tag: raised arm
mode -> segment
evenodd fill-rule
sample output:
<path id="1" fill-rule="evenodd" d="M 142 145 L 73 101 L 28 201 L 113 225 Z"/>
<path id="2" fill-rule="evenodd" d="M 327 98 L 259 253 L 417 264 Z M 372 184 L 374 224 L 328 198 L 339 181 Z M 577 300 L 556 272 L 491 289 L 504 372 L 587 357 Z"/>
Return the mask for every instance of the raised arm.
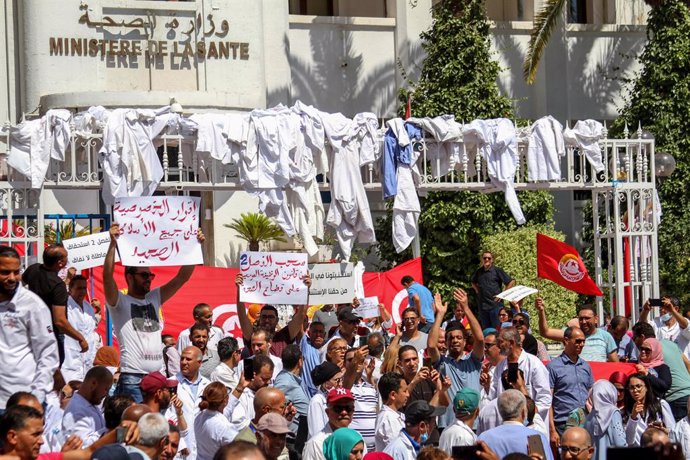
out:
<path id="1" fill-rule="evenodd" d="M 113 223 L 111 226 L 109 231 L 111 240 L 105 257 L 103 272 L 103 281 L 105 298 L 107 305 L 115 306 L 117 303 L 119 292 L 114 277 L 114 271 L 115 255 L 117 248 L 117 239 L 119 236 L 119 224 Z"/>
<path id="2" fill-rule="evenodd" d="M 309 302 L 309 293 L 308 295 L 306 304 L 298 307 L 296 312 L 288 323 L 288 331 L 290 340 L 294 340 L 298 336 L 302 330 L 304 319 L 308 308 Z M 302 279 L 304 283 L 307 287 L 308 293 L 311 285 L 311 278 L 308 272 Z"/>
<path id="3" fill-rule="evenodd" d="M 428 339 L 427 352 L 431 360 L 431 363 L 434 364 L 439 361 L 441 355 L 438 348 L 438 340 L 440 332 L 440 327 L 447 310 L 449 304 L 442 302 L 440 294 L 437 292 L 434 296 L 434 308 L 437 313 L 433 324 L 429 332 Z"/>
<path id="4" fill-rule="evenodd" d="M 651 310 L 651 306 L 649 302 L 649 300 L 647 300 L 643 305 L 643 307 L 640 313 L 639 321 L 642 322 L 649 322 L 648 320 L 649 314 Z"/>
<path id="5" fill-rule="evenodd" d="M 535 301 L 535 307 L 538 312 L 539 320 L 539 332 L 542 337 L 548 339 L 556 341 L 562 341 L 564 338 L 564 332 L 558 329 L 549 328 L 546 316 L 544 302 L 542 298 L 538 297 Z"/>
<path id="6" fill-rule="evenodd" d="M 173 296 L 190 278 L 195 268 L 195 264 L 181 267 L 175 277 L 174 277 L 160 288 L 161 304 L 163 304 Z M 201 245 L 205 240 L 205 236 L 199 227 L 197 233 L 197 240 Z"/>
<path id="7" fill-rule="evenodd" d="M 468 320 L 472 334 L 473 334 L 474 340 L 472 355 L 481 362 L 484 357 L 484 338 L 481 326 L 469 306 L 469 302 L 467 294 L 463 289 L 457 288 L 454 292 L 454 298 L 459 306 L 463 309 L 465 315 Z"/>
<path id="8" fill-rule="evenodd" d="M 242 273 L 238 273 L 235 278 L 235 282 L 237 290 L 236 302 L 237 308 L 237 313 L 244 340 L 246 344 L 250 339 L 253 331 L 253 326 L 250 320 L 247 315 L 245 305 L 244 303 L 240 301 L 240 290 L 244 280 Z"/>
<path id="9" fill-rule="evenodd" d="M 666 307 L 674 319 L 676 320 L 679 325 L 680 329 L 684 330 L 687 329 L 689 323 L 687 319 L 682 315 L 680 311 L 675 308 L 668 297 L 663 297 L 662 300 L 663 305 Z"/>

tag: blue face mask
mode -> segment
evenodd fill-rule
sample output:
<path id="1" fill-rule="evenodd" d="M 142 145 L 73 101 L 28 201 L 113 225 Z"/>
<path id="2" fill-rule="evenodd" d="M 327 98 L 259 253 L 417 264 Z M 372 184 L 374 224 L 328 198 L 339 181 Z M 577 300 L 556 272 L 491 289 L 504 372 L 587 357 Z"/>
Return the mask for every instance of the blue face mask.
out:
<path id="1" fill-rule="evenodd" d="M 422 433 L 420 437 L 420 444 L 425 444 L 428 440 L 429 436 L 428 433 Z"/>
<path id="2" fill-rule="evenodd" d="M 660 319 L 661 319 L 661 321 L 665 323 L 671 320 L 671 316 L 672 317 L 670 313 L 665 313 L 667 314 L 662 315 Z"/>

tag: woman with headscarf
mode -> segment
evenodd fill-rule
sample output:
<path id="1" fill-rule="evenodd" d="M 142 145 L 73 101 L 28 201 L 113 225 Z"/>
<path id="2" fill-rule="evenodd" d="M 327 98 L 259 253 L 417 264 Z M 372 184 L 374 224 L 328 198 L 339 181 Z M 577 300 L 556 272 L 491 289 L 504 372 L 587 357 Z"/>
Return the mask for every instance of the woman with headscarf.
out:
<path id="1" fill-rule="evenodd" d="M 639 446 L 642 435 L 647 428 L 651 426 L 668 430 L 672 430 L 675 426 L 675 421 L 669 404 L 664 400 L 657 397 L 651 387 L 648 376 L 640 373 L 637 373 L 630 376 L 626 385 L 625 402 L 625 414 L 628 419 L 626 423 L 626 436 L 628 445 L 633 446 Z"/>
<path id="2" fill-rule="evenodd" d="M 616 389 L 618 393 L 618 397 L 617 404 L 618 409 L 624 412 L 625 404 L 625 388 L 627 383 L 628 377 L 624 372 L 618 371 L 614 371 L 609 378 L 609 382 L 613 384 Z"/>
<path id="3" fill-rule="evenodd" d="M 324 441 L 323 448 L 323 452 L 326 460 L 362 460 L 364 453 L 364 442 L 362 436 L 356 431 L 346 427 L 338 429 Z"/>
<path id="4" fill-rule="evenodd" d="M 621 414 L 617 407 L 617 391 L 613 384 L 605 380 L 599 380 L 592 386 L 592 410 L 587 417 L 584 428 L 590 433 L 595 450 L 592 460 L 605 460 L 608 447 L 626 447 L 626 437 Z"/>
<path id="5" fill-rule="evenodd" d="M 636 366 L 638 373 L 646 375 L 653 390 L 655 395 L 659 398 L 663 398 L 665 394 L 671 386 L 672 382 L 672 376 L 669 367 L 664 362 L 661 343 L 655 338 L 646 338 L 639 350 L 639 362 Z"/>

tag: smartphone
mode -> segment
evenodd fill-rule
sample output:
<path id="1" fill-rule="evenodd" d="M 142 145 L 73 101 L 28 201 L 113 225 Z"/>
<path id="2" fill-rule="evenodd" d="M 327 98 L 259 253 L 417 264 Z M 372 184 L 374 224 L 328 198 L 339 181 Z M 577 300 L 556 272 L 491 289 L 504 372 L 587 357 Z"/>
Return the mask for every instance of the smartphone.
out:
<path id="1" fill-rule="evenodd" d="M 508 363 L 508 369 L 507 380 L 512 383 L 516 382 L 518 378 L 518 363 Z"/>
<path id="2" fill-rule="evenodd" d="M 251 358 L 245 358 L 244 360 L 243 358 L 244 373 L 244 377 L 247 382 L 249 382 L 253 380 L 254 376 L 253 359 Z"/>
<path id="3" fill-rule="evenodd" d="M 429 357 L 423 357 L 423 367 L 430 368 L 432 367 L 431 360 L 431 358 Z"/>
<path id="4" fill-rule="evenodd" d="M 172 386 L 174 387 L 168 387 L 169 391 L 171 395 L 176 395 L 177 393 L 177 386 Z"/>
<path id="5" fill-rule="evenodd" d="M 539 454 L 542 458 L 546 459 L 547 457 L 545 453 L 544 446 L 542 440 L 541 435 L 537 434 L 535 435 L 531 435 L 527 437 L 528 445 L 528 452 L 530 455 L 535 454 Z"/>
<path id="6" fill-rule="evenodd" d="M 125 442 L 125 436 L 127 431 L 127 427 L 117 427 L 116 430 L 116 443 L 121 444 Z"/>
<path id="7" fill-rule="evenodd" d="M 650 306 L 653 307 L 661 307 L 662 305 L 662 299 L 660 298 L 650 298 L 649 301 Z"/>
<path id="8" fill-rule="evenodd" d="M 360 348 L 366 346 L 367 346 L 367 337 L 365 336 L 360 336 L 359 339 L 359 346 Z"/>
<path id="9" fill-rule="evenodd" d="M 452 456 L 453 460 L 481 460 L 477 452 L 478 448 L 475 444 L 470 446 L 452 446 Z"/>

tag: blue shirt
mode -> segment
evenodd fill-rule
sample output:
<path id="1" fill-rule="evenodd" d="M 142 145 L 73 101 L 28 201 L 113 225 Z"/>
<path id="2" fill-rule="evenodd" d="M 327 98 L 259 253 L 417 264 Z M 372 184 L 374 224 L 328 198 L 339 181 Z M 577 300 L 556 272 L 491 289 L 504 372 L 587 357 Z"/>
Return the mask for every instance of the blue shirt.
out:
<path id="1" fill-rule="evenodd" d="M 617 350 L 618 348 L 612 336 L 609 332 L 597 327 L 596 332 L 587 337 L 586 340 L 585 345 L 580 356 L 583 359 L 587 361 L 602 362 L 607 362 L 608 354 Z"/>
<path id="2" fill-rule="evenodd" d="M 280 389 L 285 395 L 285 400 L 293 403 L 297 411 L 297 416 L 304 416 L 306 421 L 310 399 L 302 386 L 302 379 L 285 369 L 279 372 L 274 382 L 274 387 Z M 296 433 L 298 428 L 298 423 L 299 417 L 294 417 L 292 422 L 290 422 L 290 429 Z"/>
<path id="3" fill-rule="evenodd" d="M 413 142 L 402 148 L 393 130 L 389 128 L 385 134 L 384 143 L 383 168 L 383 178 L 382 185 L 384 200 L 397 195 L 397 168 L 399 164 L 411 165 Z M 405 123 L 405 129 L 411 141 L 414 139 L 418 140 L 422 138 L 422 129 L 410 123 Z"/>
<path id="4" fill-rule="evenodd" d="M 433 324 L 434 320 L 433 305 L 433 296 L 430 290 L 421 284 L 416 282 L 415 282 L 407 289 L 408 293 L 408 302 L 411 307 L 415 305 L 413 297 L 418 294 L 420 301 L 420 305 L 421 315 L 426 318 L 427 324 Z"/>
<path id="5" fill-rule="evenodd" d="M 528 446 L 527 437 L 531 435 L 540 435 L 547 460 L 554 460 L 548 439 L 544 435 L 521 424 L 508 422 L 508 424 L 504 424 L 484 432 L 477 439 L 484 441 L 497 454 L 498 458 L 502 458 L 511 453 L 519 453 L 528 454 L 527 447 Z"/>
<path id="6" fill-rule="evenodd" d="M 304 334 L 301 339 L 299 344 L 303 357 L 303 366 L 300 373 L 302 381 L 302 385 L 308 397 L 310 398 L 317 394 L 318 390 L 316 386 L 313 383 L 311 377 L 311 371 L 322 362 L 320 350 L 311 345 L 310 341 L 306 334 Z"/>
<path id="7" fill-rule="evenodd" d="M 628 334 L 624 334 L 621 340 L 617 343 L 618 349 L 618 355 L 620 359 L 625 359 L 629 362 L 638 362 L 638 355 L 637 348 L 632 340 Z M 615 343 L 615 337 L 614 340 Z"/>
<path id="8" fill-rule="evenodd" d="M 472 388 L 480 392 L 481 388 L 479 380 L 482 362 L 478 360 L 470 353 L 466 359 L 456 360 L 448 356 L 442 356 L 436 366 L 441 374 L 450 378 L 451 382 L 451 386 L 448 391 L 449 399 L 452 401 L 456 393 L 461 389 L 467 387 Z M 447 427 L 452 425 L 457 420 L 451 403 L 447 409 L 446 413 L 439 417 L 439 427 Z"/>
<path id="9" fill-rule="evenodd" d="M 558 424 L 565 423 L 571 411 L 576 408 L 584 407 L 588 397 L 588 393 L 594 382 L 591 369 L 588 363 L 578 357 L 577 362 L 573 362 L 564 352 L 561 355 L 548 363 L 546 367 L 549 373 L 550 386 L 553 391 L 553 400 L 552 405 L 554 413 L 554 422 Z"/>

